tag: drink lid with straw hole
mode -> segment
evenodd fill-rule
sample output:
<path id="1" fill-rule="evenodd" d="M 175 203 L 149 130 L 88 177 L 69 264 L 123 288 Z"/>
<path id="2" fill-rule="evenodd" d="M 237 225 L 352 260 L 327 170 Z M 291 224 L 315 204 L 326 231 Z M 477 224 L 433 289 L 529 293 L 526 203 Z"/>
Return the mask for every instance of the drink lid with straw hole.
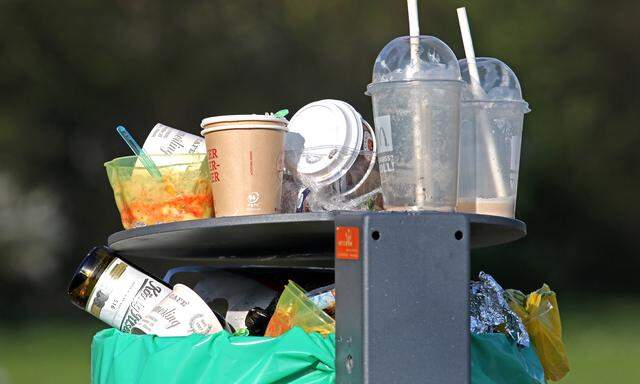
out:
<path id="1" fill-rule="evenodd" d="M 287 165 L 296 169 L 299 174 L 308 178 L 320 186 L 332 183 L 341 178 L 355 162 L 361 148 L 363 137 L 363 125 L 361 115 L 352 107 L 344 101 L 326 99 L 314 102 L 305 106 L 296 113 L 291 119 L 285 143 Z"/>

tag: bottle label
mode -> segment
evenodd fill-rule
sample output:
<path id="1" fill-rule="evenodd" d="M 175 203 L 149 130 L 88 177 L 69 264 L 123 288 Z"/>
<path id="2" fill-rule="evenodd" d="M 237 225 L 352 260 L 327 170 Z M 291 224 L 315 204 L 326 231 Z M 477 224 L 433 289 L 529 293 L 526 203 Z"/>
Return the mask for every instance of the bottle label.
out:
<path id="1" fill-rule="evenodd" d="M 108 324 L 125 332 L 130 332 L 132 327 L 157 304 L 169 294 L 171 290 L 153 278 L 148 276 L 121 260 L 116 258 L 109 265 L 101 275 L 87 302 L 86 311 Z"/>

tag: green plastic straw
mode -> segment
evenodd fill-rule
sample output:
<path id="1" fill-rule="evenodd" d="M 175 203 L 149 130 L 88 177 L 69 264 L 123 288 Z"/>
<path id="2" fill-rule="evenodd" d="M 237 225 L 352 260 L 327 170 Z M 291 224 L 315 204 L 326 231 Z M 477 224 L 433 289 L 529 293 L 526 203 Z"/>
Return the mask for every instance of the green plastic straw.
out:
<path id="1" fill-rule="evenodd" d="M 279 118 L 284 118 L 287 114 L 288 116 L 289 111 L 288 109 L 282 109 L 274 114 L 274 117 Z"/>
<path id="2" fill-rule="evenodd" d="M 119 134 L 138 158 L 147 170 L 151 176 L 159 180 L 162 179 L 162 175 L 155 164 L 152 160 L 139 145 L 123 125 L 119 125 L 116 129 Z"/>

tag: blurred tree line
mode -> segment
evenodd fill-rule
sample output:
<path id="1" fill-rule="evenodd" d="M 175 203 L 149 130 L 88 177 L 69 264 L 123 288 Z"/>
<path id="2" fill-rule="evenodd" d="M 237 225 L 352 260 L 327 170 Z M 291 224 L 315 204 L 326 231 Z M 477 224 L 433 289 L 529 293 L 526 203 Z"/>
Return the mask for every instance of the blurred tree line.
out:
<path id="1" fill-rule="evenodd" d="M 63 0 L 54 2 L 5 0 L 0 3 L 0 279 L 0 305 L 8 316 L 17 306 L 31 314 L 45 316 L 52 312 L 74 316 L 76 312 L 67 302 L 64 285 L 87 250 L 122 228 L 102 163 L 129 151 L 113 131 L 116 124 L 126 125 L 141 142 L 157 121 L 196 134 L 201 118 L 218 114 L 259 113 L 287 108 L 294 112 L 306 103 L 324 98 L 347 100 L 371 122 L 371 102 L 364 93 L 376 55 L 391 38 L 408 33 L 405 1 L 326 0 L 166 2 L 140 0 L 102 1 Z M 640 135 L 635 118 L 640 53 L 636 22 L 628 19 L 640 13 L 640 1 L 546 0 L 531 2 L 486 0 L 466 1 L 420 1 L 421 32 L 442 38 L 460 58 L 464 57 L 454 8 L 466 5 L 478 56 L 494 56 L 508 63 L 519 76 L 532 111 L 526 118 L 517 215 L 528 223 L 529 235 L 517 243 L 476 252 L 473 269 L 491 272 L 505 286 L 531 290 L 546 281 L 563 295 L 639 293 L 634 279 L 640 264 L 636 218 L 640 216 L 634 198 L 640 195 Z"/>

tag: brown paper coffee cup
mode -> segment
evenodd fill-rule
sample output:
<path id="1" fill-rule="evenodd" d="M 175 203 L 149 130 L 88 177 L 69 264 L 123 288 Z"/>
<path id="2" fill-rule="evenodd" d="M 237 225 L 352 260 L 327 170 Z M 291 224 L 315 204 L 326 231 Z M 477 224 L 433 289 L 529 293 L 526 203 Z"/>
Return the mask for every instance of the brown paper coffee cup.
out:
<path id="1" fill-rule="evenodd" d="M 267 214 L 280 212 L 283 170 L 284 139 L 287 123 L 286 119 L 260 115 L 234 115 L 208 118 L 201 121 L 207 150 L 215 212 L 215 217 Z"/>

